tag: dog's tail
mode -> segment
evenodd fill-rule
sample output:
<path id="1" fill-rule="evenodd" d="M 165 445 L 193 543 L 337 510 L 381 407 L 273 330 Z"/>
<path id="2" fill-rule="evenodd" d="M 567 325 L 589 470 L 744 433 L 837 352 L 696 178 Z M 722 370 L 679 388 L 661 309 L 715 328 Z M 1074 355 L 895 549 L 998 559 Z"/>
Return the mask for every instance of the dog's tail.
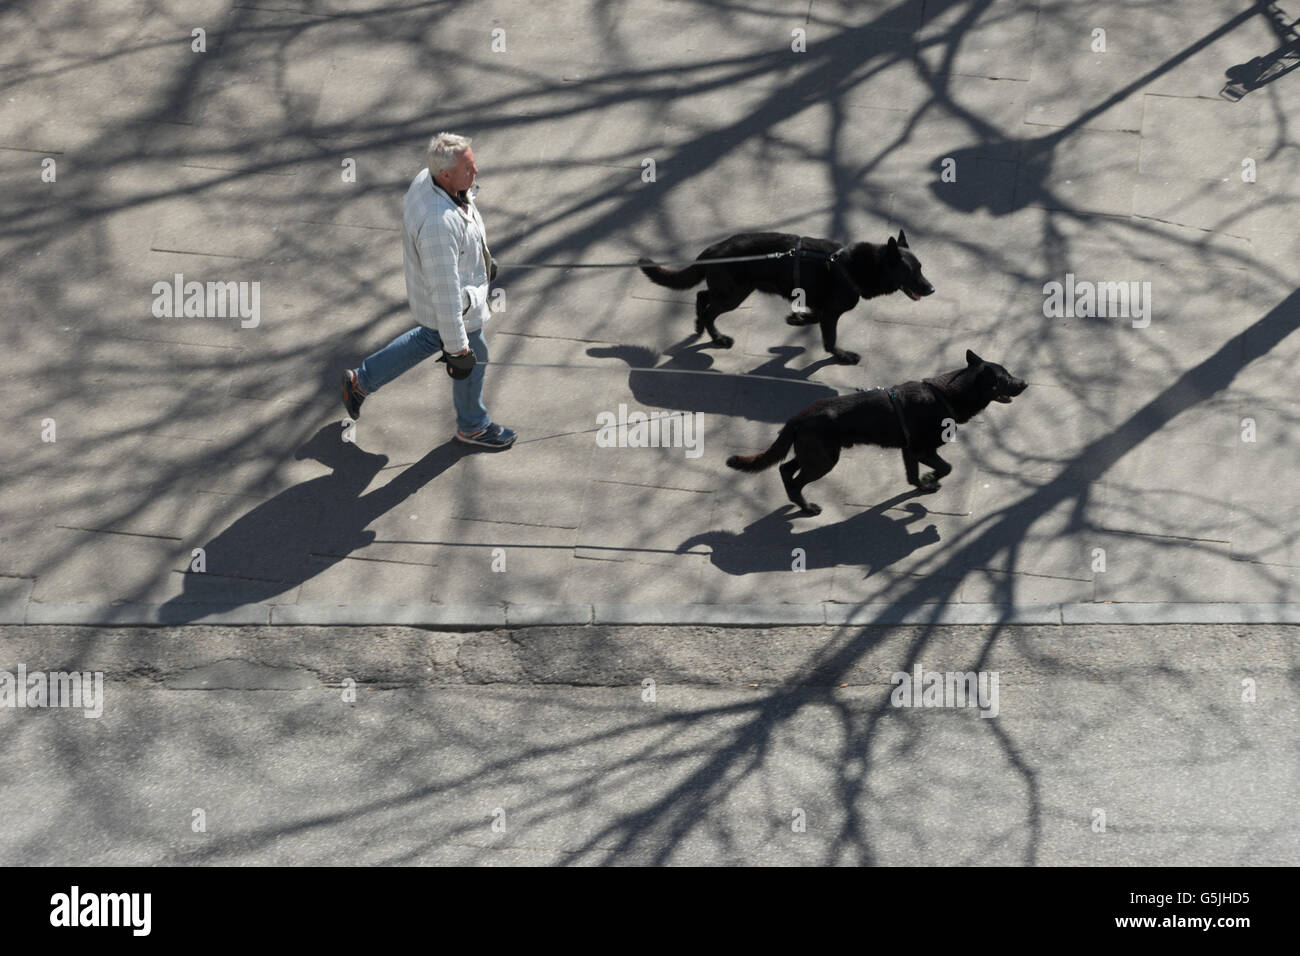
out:
<path id="1" fill-rule="evenodd" d="M 682 270 L 671 270 L 657 265 L 650 259 L 642 256 L 638 261 L 641 270 L 650 280 L 659 285 L 675 289 L 686 289 L 698 284 L 705 278 L 705 267 L 697 263 L 693 264 Z"/>
<path id="2" fill-rule="evenodd" d="M 755 472 L 767 469 L 780 462 L 785 456 L 794 442 L 794 429 L 788 422 L 782 428 L 773 444 L 764 452 L 749 456 L 731 456 L 726 461 L 727 467 L 746 472 Z"/>

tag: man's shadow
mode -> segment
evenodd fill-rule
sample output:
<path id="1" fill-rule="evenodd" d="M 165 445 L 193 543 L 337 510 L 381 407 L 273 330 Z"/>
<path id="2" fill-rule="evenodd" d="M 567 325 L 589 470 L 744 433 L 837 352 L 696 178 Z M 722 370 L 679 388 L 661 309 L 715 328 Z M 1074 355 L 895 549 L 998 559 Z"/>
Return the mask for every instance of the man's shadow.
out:
<path id="1" fill-rule="evenodd" d="M 202 546 L 204 553 L 205 571 L 186 571 L 182 591 L 159 608 L 160 623 L 186 624 L 207 613 L 196 604 L 236 606 L 261 602 L 292 589 L 376 538 L 366 527 L 455 464 L 466 452 L 452 441 L 436 447 L 382 487 L 364 495 L 360 494 L 387 463 L 387 456 L 364 452 L 352 442 L 343 440 L 343 429 L 338 421 L 322 428 L 294 453 L 297 460 L 312 458 L 333 469 L 331 474 L 297 484 L 254 508 Z"/>
<path id="2" fill-rule="evenodd" d="M 624 345 L 588 348 L 588 356 L 622 359 L 629 367 L 629 390 L 637 405 L 644 407 L 740 416 L 749 420 L 770 423 L 783 423 L 792 415 L 818 399 L 837 396 L 838 392 L 827 386 L 807 381 L 808 377 L 832 361 L 817 362 L 803 369 L 790 369 L 786 363 L 805 350 L 797 347 L 777 347 L 768 350 L 774 357 L 748 373 L 768 378 L 750 379 L 745 375 L 728 375 L 710 371 L 714 359 L 698 346 L 687 348 L 688 339 L 666 350 L 667 360 L 657 366 L 658 353 L 647 347 Z"/>
<path id="3" fill-rule="evenodd" d="M 1295 31 L 1300 20 L 1294 21 L 1274 3 L 1268 3 L 1264 11 L 1279 41 L 1279 47 L 1267 54 L 1230 67 L 1224 72 L 1228 81 L 1220 92 L 1222 98 L 1236 102 L 1252 91 L 1271 83 L 1300 66 L 1300 35 Z"/>
<path id="4" fill-rule="evenodd" d="M 907 505 L 908 517 L 894 518 L 884 515 L 885 510 L 914 496 L 916 492 L 906 492 L 836 524 L 816 526 L 796 534 L 791 524 L 798 514 L 790 504 L 748 525 L 742 532 L 712 531 L 697 534 L 680 543 L 676 551 L 683 553 L 700 544 L 710 546 L 712 564 L 724 573 L 738 575 L 770 571 L 791 571 L 798 556 L 794 549 L 802 549 L 803 567 L 807 570 L 843 566 L 862 566 L 865 570 L 864 579 L 905 557 L 917 549 L 937 542 L 941 539 L 934 523 L 916 532 L 908 528 L 928 514 L 919 502 Z"/>

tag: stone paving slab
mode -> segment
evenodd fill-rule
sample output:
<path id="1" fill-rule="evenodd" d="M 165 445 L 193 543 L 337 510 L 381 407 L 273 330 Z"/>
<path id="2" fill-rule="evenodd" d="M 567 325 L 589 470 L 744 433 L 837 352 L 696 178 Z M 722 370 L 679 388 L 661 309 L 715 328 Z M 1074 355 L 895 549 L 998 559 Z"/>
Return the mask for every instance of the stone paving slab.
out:
<path id="1" fill-rule="evenodd" d="M 586 623 L 601 608 L 656 607 L 655 615 L 716 622 L 871 616 L 880 602 L 982 622 L 998 607 L 1096 608 L 1127 622 L 1166 608 L 1241 608 L 1253 620 L 1295 605 L 1295 401 L 1300 115 L 1287 75 L 1235 102 L 1219 97 L 1228 70 L 1278 46 L 1265 16 L 1225 0 L 1136 8 L 1115 2 L 1061 9 L 1030 2 L 810 3 L 804 12 L 675 3 L 673 32 L 661 34 L 662 5 L 565 2 L 553 11 L 481 2 L 470 17 L 372 4 L 119 3 L 72 14 L 68 3 L 0 16 L 11 42 L 2 56 L 0 290 L 17 320 L 0 329 L 9 362 L 11 424 L 0 435 L 0 608 L 22 620 L 296 620 L 380 620 Z M 491 321 L 487 401 L 494 417 L 522 432 L 514 450 L 488 455 L 451 446 L 450 394 L 440 366 L 427 362 L 373 396 L 354 429 L 342 428 L 337 372 L 408 329 L 399 237 L 401 198 L 429 134 L 446 127 L 475 136 L 485 215 L 507 305 Z M 531 270 L 522 265 L 685 257 L 736 231 L 769 229 L 878 242 L 904 228 L 937 293 L 919 303 L 895 295 L 860 305 L 841 322 L 840 344 L 863 354 L 858 367 L 827 363 L 816 329 L 787 327 L 784 302 L 756 295 L 718 323 L 737 343 L 729 350 L 692 338 L 694 293 L 653 287 L 635 270 Z M 808 493 L 827 507 L 819 518 L 791 517 L 776 473 L 737 475 L 724 458 L 765 448 L 786 418 L 814 399 L 955 368 L 969 347 L 1031 383 L 1012 406 L 992 406 L 944 453 L 956 469 L 937 495 L 909 495 L 895 453 L 857 448 Z M 1084 281 L 1152 283 L 1152 326 L 1134 329 L 1128 316 L 1045 318 L 1043 285 L 1070 275 Z M 155 318 L 153 285 L 180 273 L 188 280 L 259 283 L 259 318 Z M 621 408 L 698 415 L 703 449 L 597 446 L 598 414 Z M 1099 546 L 1109 558 L 1103 574 L 1079 562 Z M 190 51 L 193 27 L 208 30 L 207 53 Z M 207 571 L 188 570 L 192 548 L 205 549 Z M 40 181 L 44 157 L 57 161 L 57 181 Z M 795 27 L 807 29 L 806 52 L 790 48 Z M 493 52 L 491 29 L 506 30 L 506 50 Z M 510 570 L 489 569 L 499 547 Z"/>

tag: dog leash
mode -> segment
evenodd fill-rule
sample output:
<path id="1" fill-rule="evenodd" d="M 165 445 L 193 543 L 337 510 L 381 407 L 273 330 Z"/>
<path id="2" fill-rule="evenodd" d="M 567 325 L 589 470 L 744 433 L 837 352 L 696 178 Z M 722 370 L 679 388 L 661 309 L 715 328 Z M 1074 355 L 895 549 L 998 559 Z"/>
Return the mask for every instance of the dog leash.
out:
<path id="1" fill-rule="evenodd" d="M 758 255 L 733 257 L 655 260 L 650 262 L 546 263 L 503 263 L 500 268 L 533 269 L 595 269 L 618 268 L 641 268 L 645 265 L 663 266 L 668 265 L 721 264 L 779 259 L 789 257 L 794 257 L 794 286 L 799 287 L 799 264 L 801 259 L 808 258 L 820 259 L 826 263 L 828 268 L 842 265 L 838 258 L 845 248 L 841 247 L 832 253 L 806 249 L 802 246 L 804 237 L 799 236 L 794 249 Z"/>
<path id="2" fill-rule="evenodd" d="M 643 263 L 637 262 L 569 263 L 508 263 L 501 263 L 500 268 L 531 269 L 571 269 L 642 268 Z M 643 264 L 659 266 L 667 265 L 718 264 L 765 260 L 783 258 L 792 254 L 792 250 L 760 255 L 703 259 L 676 259 L 658 260 Z"/>
<path id="3" fill-rule="evenodd" d="M 794 254 L 795 250 L 782 251 L 760 255 L 704 259 L 669 259 L 645 264 L 658 266 L 669 265 L 685 265 L 701 263 L 718 264 L 766 260 L 783 258 Z M 524 269 L 563 269 L 586 268 L 594 269 L 611 268 L 642 268 L 642 262 L 607 262 L 603 263 L 505 263 L 509 268 Z M 470 200 L 476 199 L 480 187 L 477 179 L 471 189 Z M 801 246 L 804 237 L 800 236 L 796 244 L 796 250 Z M 796 257 L 795 272 L 797 287 L 798 267 L 798 260 Z"/>

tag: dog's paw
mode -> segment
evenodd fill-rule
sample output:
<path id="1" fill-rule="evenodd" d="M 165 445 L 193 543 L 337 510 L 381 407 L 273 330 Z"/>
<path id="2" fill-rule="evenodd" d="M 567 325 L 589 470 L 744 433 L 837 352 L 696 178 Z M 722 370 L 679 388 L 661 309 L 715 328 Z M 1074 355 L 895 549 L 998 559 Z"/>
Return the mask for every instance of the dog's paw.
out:
<path id="1" fill-rule="evenodd" d="M 798 327 L 808 325 L 813 321 L 811 313 L 804 313 L 792 312 L 787 315 L 785 320 L 787 324 Z"/>
<path id="2" fill-rule="evenodd" d="M 840 349 L 835 349 L 832 353 L 834 360 L 840 364 L 857 365 L 860 361 L 860 355 L 857 353 Z"/>
<path id="3" fill-rule="evenodd" d="M 819 515 L 822 511 L 822 507 L 814 503 L 809 502 L 802 507 L 801 514 L 808 516 L 814 516 Z"/>
<path id="4" fill-rule="evenodd" d="M 721 348 L 728 349 L 734 345 L 734 340 L 732 337 L 725 335 L 717 335 L 713 340 L 713 344 L 714 344 Z"/>
<path id="5" fill-rule="evenodd" d="M 934 473 L 930 472 L 922 476 L 916 485 L 921 492 L 928 493 L 932 493 L 938 491 L 941 486 L 940 481 Z"/>

